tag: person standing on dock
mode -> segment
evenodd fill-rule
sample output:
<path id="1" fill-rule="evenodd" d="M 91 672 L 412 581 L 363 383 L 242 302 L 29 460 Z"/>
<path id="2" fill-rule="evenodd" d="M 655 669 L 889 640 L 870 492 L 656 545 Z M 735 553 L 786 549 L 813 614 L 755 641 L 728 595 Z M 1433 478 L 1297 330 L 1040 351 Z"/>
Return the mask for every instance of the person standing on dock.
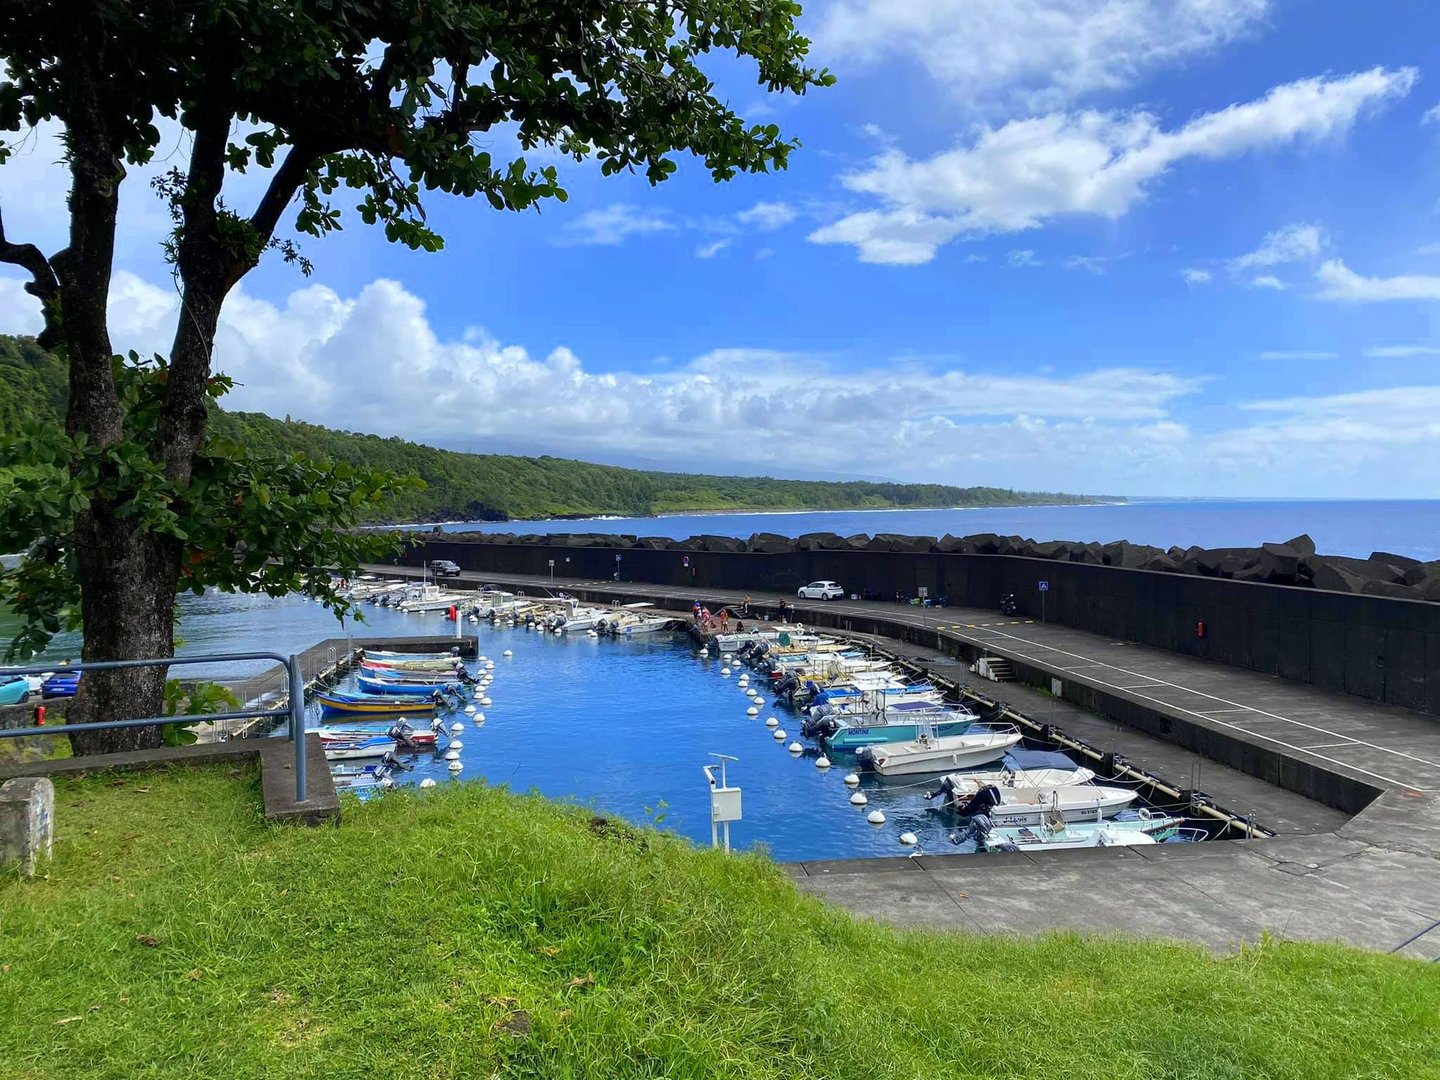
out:
<path id="1" fill-rule="evenodd" d="M 741 607 L 738 614 L 749 618 L 751 614 L 751 597 L 747 594 L 742 601 Z"/>

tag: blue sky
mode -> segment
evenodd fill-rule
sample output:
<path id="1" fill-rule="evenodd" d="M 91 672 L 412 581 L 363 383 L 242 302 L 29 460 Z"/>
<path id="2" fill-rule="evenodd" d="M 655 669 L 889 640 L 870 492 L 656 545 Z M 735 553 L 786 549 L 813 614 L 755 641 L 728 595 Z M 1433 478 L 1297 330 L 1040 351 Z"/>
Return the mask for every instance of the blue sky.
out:
<path id="1" fill-rule="evenodd" d="M 520 216 L 448 199 L 429 205 L 448 245 L 439 256 L 404 252 L 352 220 L 344 235 L 305 246 L 317 269 L 309 282 L 279 264 L 261 267 L 229 302 L 217 362 L 243 382 L 230 405 L 467 449 L 541 453 L 706 471 L 887 478 L 1123 494 L 1440 497 L 1440 5 L 1400 0 L 1372 5 L 1260 0 L 815 0 L 802 21 L 838 86 L 800 98 L 766 99 L 739 64 L 718 64 L 713 73 L 737 110 L 803 139 L 789 172 L 714 185 L 694 162 L 657 189 L 638 177 L 601 178 L 593 163 L 559 162 L 570 202 Z M 120 267 L 111 306 L 117 346 L 164 350 L 174 323 L 174 295 L 156 243 L 165 221 L 139 174 L 126 181 Z M 0 204 L 13 237 L 59 247 L 65 183 L 52 131 L 40 131 L 0 173 Z M 0 276 L 0 331 L 33 331 L 38 317 L 13 276 Z M 231 205 L 246 206 L 261 178 L 240 178 Z"/>

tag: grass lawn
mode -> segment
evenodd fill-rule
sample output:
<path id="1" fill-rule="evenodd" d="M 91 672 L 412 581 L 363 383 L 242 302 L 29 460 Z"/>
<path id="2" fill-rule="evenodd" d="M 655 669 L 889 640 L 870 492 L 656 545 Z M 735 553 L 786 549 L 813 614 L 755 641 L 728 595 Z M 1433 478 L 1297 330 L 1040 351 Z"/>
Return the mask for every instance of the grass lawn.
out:
<path id="1" fill-rule="evenodd" d="M 343 828 L 310 830 L 264 824 L 255 772 L 211 767 L 61 781 L 57 791 L 57 855 L 44 879 L 0 878 L 0 1077 L 570 1077 L 903 1078 L 1016 1077 L 1076 1080 L 1440 1077 L 1440 967 L 1330 946 L 1271 944 L 1222 960 L 1194 947 L 1054 935 L 1035 940 L 904 932 L 856 921 L 797 893 L 780 870 L 759 856 L 721 856 L 666 836 L 474 783 L 348 804 Z"/>

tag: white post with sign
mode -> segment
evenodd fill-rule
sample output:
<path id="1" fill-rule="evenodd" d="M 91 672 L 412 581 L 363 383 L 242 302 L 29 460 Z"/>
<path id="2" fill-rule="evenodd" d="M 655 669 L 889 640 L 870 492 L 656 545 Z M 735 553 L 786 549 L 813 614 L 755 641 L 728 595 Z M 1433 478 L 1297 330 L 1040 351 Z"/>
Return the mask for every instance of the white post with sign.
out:
<path id="1" fill-rule="evenodd" d="M 554 578 L 555 560 L 551 558 L 548 562 L 552 590 L 554 586 Z"/>
<path id="2" fill-rule="evenodd" d="M 741 820 L 741 787 L 729 787 L 726 775 L 726 762 L 738 762 L 738 758 L 713 752 L 709 755 L 719 760 L 720 776 L 718 782 L 714 774 L 716 766 L 708 765 L 701 767 L 709 783 L 711 796 L 712 848 L 721 844 L 719 826 L 723 825 L 723 848 L 728 853 L 730 849 L 730 822 Z"/>
<path id="3" fill-rule="evenodd" d="M 1045 612 L 1046 606 L 1046 599 L 1049 589 L 1049 580 L 1041 580 L 1037 583 L 1041 601 L 1042 624 L 1046 623 L 1046 616 Z"/>

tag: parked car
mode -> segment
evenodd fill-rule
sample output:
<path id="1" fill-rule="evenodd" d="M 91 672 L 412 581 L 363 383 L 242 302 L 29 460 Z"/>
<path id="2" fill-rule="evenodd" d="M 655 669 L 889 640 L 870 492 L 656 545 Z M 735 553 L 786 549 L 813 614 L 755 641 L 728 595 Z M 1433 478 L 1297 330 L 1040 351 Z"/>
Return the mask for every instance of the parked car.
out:
<path id="1" fill-rule="evenodd" d="M 432 572 L 436 577 L 447 576 L 456 576 L 460 575 L 461 571 L 460 567 L 454 562 L 450 560 L 441 559 L 431 560 L 430 567 Z"/>
<path id="2" fill-rule="evenodd" d="M 844 589 L 837 583 L 833 581 L 816 581 L 800 588 L 797 592 L 798 597 L 804 599 L 830 600 L 843 598 L 845 594 Z"/>
<path id="3" fill-rule="evenodd" d="M 28 701 L 30 694 L 29 680 L 22 676 L 17 676 L 0 683 L 0 705 L 9 705 L 22 704 Z"/>
<path id="4" fill-rule="evenodd" d="M 80 673 L 76 672 L 59 672 L 46 679 L 42 685 L 41 692 L 42 698 L 73 697 L 77 690 Z"/>

